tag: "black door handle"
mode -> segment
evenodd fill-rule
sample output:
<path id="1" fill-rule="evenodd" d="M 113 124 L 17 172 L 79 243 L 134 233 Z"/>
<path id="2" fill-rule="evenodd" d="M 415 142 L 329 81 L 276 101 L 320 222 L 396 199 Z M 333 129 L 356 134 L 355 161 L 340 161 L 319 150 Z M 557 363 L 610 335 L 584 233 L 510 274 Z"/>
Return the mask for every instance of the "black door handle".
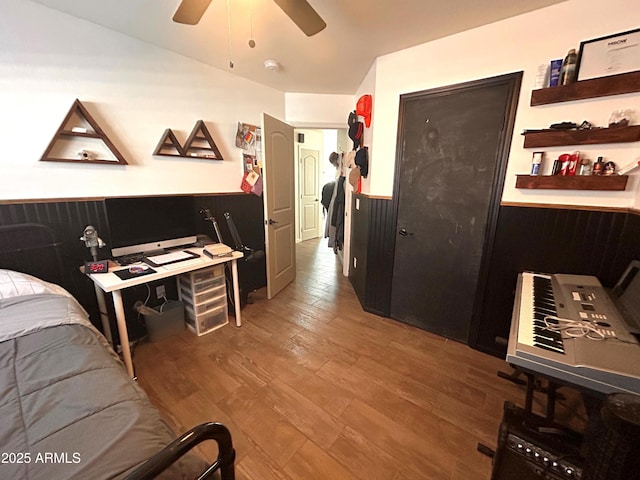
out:
<path id="1" fill-rule="evenodd" d="M 413 233 L 408 232 L 405 228 L 401 228 L 398 233 L 399 235 L 404 237 L 409 236 L 413 236 Z"/>
<path id="2" fill-rule="evenodd" d="M 277 224 L 278 222 L 273 220 L 273 219 L 270 218 L 268 221 L 269 225 Z"/>

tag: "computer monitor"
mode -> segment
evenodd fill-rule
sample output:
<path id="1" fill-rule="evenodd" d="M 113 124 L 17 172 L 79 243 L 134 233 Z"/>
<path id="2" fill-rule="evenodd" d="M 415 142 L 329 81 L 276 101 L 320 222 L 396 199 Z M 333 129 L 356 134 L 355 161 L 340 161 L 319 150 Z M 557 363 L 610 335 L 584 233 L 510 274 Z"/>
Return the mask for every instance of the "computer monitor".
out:
<path id="1" fill-rule="evenodd" d="M 195 204 L 193 196 L 180 196 L 171 196 L 107 198 L 105 202 L 110 239 L 109 244 L 113 258 L 134 255 L 147 255 L 153 252 L 158 252 L 168 249 L 193 244 L 197 241 Z"/>
<path id="2" fill-rule="evenodd" d="M 612 293 L 613 300 L 628 326 L 630 331 L 636 335 L 640 334 L 640 261 L 634 259 L 627 267 L 614 287 Z"/>

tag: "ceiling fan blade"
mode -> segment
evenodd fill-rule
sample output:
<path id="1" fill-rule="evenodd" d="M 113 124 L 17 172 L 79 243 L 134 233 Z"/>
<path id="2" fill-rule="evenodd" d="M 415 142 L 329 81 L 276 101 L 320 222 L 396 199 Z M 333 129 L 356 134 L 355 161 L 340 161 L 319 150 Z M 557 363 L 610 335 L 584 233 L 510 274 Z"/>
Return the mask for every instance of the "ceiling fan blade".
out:
<path id="1" fill-rule="evenodd" d="M 191 25 L 196 25 L 200 20 L 211 2 L 211 0 L 182 0 L 182 1 L 178 8 L 174 14 L 173 19 L 174 22 Z"/>
<path id="2" fill-rule="evenodd" d="M 312 36 L 320 32 L 326 27 L 326 23 L 324 21 L 306 0 L 273 0 L 307 36 Z"/>

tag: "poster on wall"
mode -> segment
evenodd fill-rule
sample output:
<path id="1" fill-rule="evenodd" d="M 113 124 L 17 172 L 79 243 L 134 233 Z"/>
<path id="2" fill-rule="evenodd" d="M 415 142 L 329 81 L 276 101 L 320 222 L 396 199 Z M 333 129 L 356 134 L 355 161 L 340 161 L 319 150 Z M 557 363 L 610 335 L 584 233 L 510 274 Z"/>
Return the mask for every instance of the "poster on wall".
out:
<path id="1" fill-rule="evenodd" d="M 247 193 L 252 193 L 258 196 L 262 196 L 262 183 L 261 170 L 262 164 L 261 157 L 262 153 L 261 142 L 261 128 L 254 125 L 238 122 L 238 127 L 236 135 L 236 147 L 243 149 L 243 178 L 241 184 L 241 189 Z"/>
<path id="2" fill-rule="evenodd" d="M 249 124 L 238 122 L 238 127 L 236 135 L 236 146 L 241 149 L 245 151 L 255 151 L 256 140 L 256 136 L 255 132 L 258 127 Z"/>
<path id="3" fill-rule="evenodd" d="M 261 163 L 262 157 L 261 132 L 261 128 L 257 126 L 241 122 L 238 122 L 238 124 L 235 143 L 237 147 L 242 149 L 244 152 L 255 156 L 258 163 Z"/>

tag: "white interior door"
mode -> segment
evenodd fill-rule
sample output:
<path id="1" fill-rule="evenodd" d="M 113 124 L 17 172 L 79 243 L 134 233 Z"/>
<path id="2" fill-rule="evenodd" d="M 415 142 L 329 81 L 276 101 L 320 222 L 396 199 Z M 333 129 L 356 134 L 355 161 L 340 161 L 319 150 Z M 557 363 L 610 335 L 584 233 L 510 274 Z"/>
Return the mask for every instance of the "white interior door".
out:
<path id="1" fill-rule="evenodd" d="M 300 229 L 300 237 L 302 241 L 318 237 L 319 235 L 320 214 L 319 189 L 319 160 L 320 152 L 316 150 L 304 148 L 300 148 L 300 167 L 299 171 L 300 183 L 300 217 L 299 221 Z"/>
<path id="2" fill-rule="evenodd" d="M 295 188 L 294 155 L 294 127 L 263 113 L 264 166 L 264 189 L 265 227 L 267 274 L 267 296 L 269 300 L 295 279 L 296 273 L 295 242 Z"/>

